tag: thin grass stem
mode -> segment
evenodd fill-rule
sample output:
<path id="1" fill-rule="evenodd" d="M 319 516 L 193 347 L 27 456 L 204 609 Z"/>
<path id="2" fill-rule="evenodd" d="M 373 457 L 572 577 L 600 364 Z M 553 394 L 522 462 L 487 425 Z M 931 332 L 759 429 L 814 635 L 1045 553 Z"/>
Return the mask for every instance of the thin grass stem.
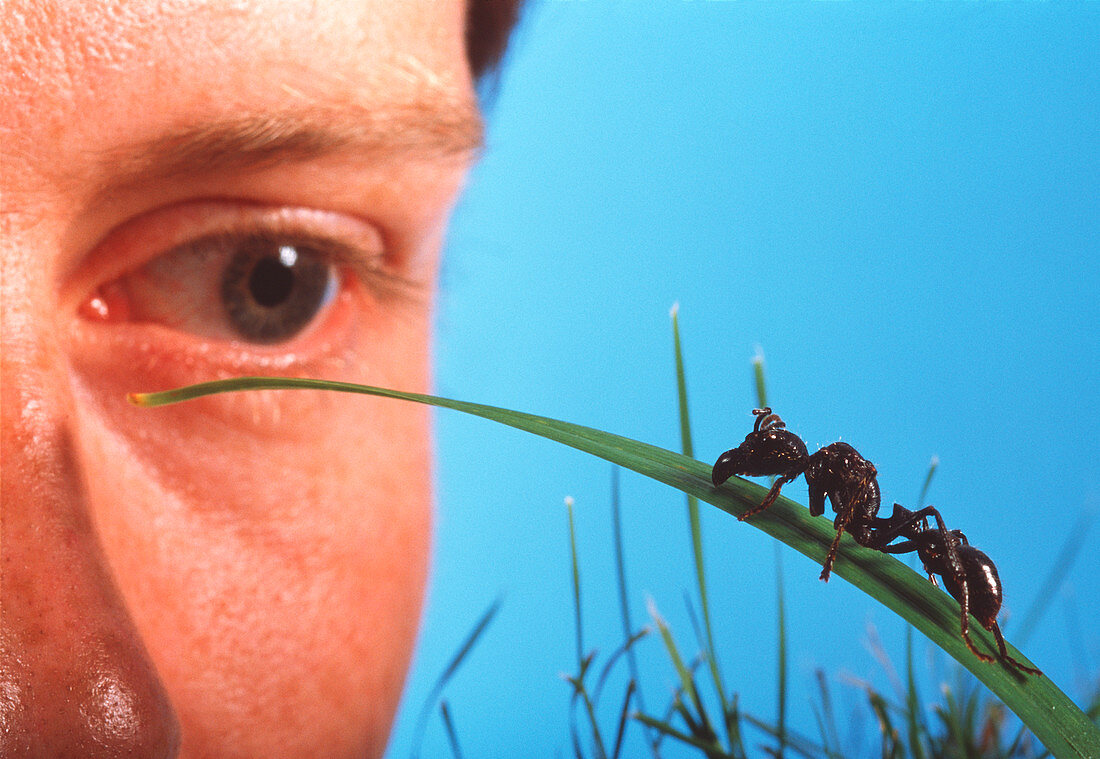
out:
<path id="1" fill-rule="evenodd" d="M 768 406 L 764 366 L 765 362 L 762 348 L 757 346 L 756 352 L 752 361 L 754 381 L 758 405 L 758 408 L 764 408 Z"/>
<path id="2" fill-rule="evenodd" d="M 939 464 L 939 460 L 938 456 L 933 456 L 930 461 L 929 467 L 918 496 L 916 510 L 923 508 L 932 481 Z"/>
<path id="3" fill-rule="evenodd" d="M 639 684 L 640 679 L 637 661 L 632 642 L 636 639 L 630 613 L 628 587 L 626 576 L 621 514 L 620 468 L 616 466 L 612 468 L 612 519 L 617 581 L 620 604 L 620 612 L 624 637 L 628 643 L 625 647 L 625 654 L 632 683 Z M 647 711 L 640 687 L 637 687 L 635 699 L 641 712 Z M 655 756 L 659 756 L 655 743 L 651 737 L 650 742 Z M 647 736 L 651 733 L 647 727 Z"/>
<path id="4" fill-rule="evenodd" d="M 927 734 L 927 726 L 919 700 L 913 660 L 913 644 L 912 627 L 906 625 L 906 718 L 908 733 L 908 740 L 910 755 L 913 759 L 925 759 L 926 755 L 922 738 Z"/>
<path id="5" fill-rule="evenodd" d="M 582 611 L 578 556 L 577 557 L 575 522 L 574 517 L 574 499 L 566 496 L 565 501 L 568 514 L 568 519 L 571 565 L 572 588 L 574 600 L 575 620 L 575 642 L 578 667 L 582 666 L 585 657 L 584 653 Z"/>
<path id="6" fill-rule="evenodd" d="M 705 649 L 709 671 L 721 706 L 724 724 L 729 725 L 725 717 L 729 712 L 729 706 L 721 674 L 714 642 L 706 580 L 704 554 L 698 498 L 688 493 L 687 503 L 695 569 L 706 641 Z M 694 458 L 685 369 L 679 322 L 679 306 L 675 303 L 670 313 L 673 336 L 682 453 L 689 458 Z M 734 733 L 727 731 L 727 736 L 732 750 Z"/>
<path id="7" fill-rule="evenodd" d="M 412 756 L 418 756 L 423 737 L 426 730 L 427 720 L 434 706 L 448 683 L 498 612 L 502 601 L 498 597 L 486 610 L 475 624 L 446 667 L 437 679 L 423 705 L 413 734 L 414 738 Z"/>
<path id="8" fill-rule="evenodd" d="M 782 759 L 787 742 L 786 731 L 788 674 L 786 625 L 781 547 L 776 543 L 775 550 L 777 609 L 777 675 L 778 679 L 777 690 L 777 744 L 776 755 L 777 759 Z"/>
<path id="9" fill-rule="evenodd" d="M 629 722 L 631 712 L 630 705 L 637 692 L 635 680 L 630 680 L 624 698 L 617 727 L 615 741 L 612 752 L 611 759 L 616 759 L 620 756 L 625 736 L 626 728 Z"/>
<path id="10" fill-rule="evenodd" d="M 452 752 L 455 759 L 462 759 L 462 755 L 459 744 L 455 727 L 452 719 L 447 701 L 443 700 L 440 704 L 440 708 L 441 716 Z"/>

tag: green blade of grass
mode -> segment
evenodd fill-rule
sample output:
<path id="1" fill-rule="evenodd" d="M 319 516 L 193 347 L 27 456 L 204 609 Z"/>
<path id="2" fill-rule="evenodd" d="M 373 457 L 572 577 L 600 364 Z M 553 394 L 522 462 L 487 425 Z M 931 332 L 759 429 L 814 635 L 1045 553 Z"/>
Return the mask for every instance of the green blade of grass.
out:
<path id="1" fill-rule="evenodd" d="M 570 680 L 574 687 L 574 701 L 577 696 L 582 698 L 592 731 L 594 745 L 599 759 L 606 759 L 606 753 L 595 712 L 595 707 L 584 683 L 587 672 L 594 658 L 595 653 L 585 655 L 583 641 L 582 607 L 581 600 L 579 567 L 574 516 L 574 499 L 566 496 L 565 501 L 568 514 L 573 596 L 575 605 L 575 631 L 578 665 L 578 675 Z"/>
<path id="2" fill-rule="evenodd" d="M 846 534 L 841 542 L 834 572 L 901 616 L 970 671 L 997 695 L 1057 758 L 1100 758 L 1100 731 L 1079 708 L 1046 677 L 1026 677 L 1001 664 L 980 662 L 967 648 L 959 633 L 958 603 L 891 556 L 860 547 Z M 662 448 L 603 431 L 550 418 L 490 406 L 375 387 L 302 378 L 244 377 L 194 385 L 162 393 L 130 395 L 130 400 L 138 406 L 156 406 L 224 392 L 263 389 L 298 389 L 331 390 L 392 398 L 461 411 L 554 440 L 602 458 L 694 496 L 736 516 L 760 502 L 766 489 L 736 477 L 717 489 L 710 483 L 710 465 Z M 771 508 L 752 519 L 751 524 L 821 564 L 835 533 L 828 519 L 810 517 L 806 508 L 781 496 Z M 990 634 L 971 624 L 971 636 L 985 651 L 997 651 Z M 1010 646 L 1010 653 L 1019 660 L 1024 658 Z"/>
<path id="3" fill-rule="evenodd" d="M 923 738 L 928 732 L 923 715 L 923 711 L 919 700 L 913 658 L 913 648 L 912 627 L 906 626 L 906 684 L 905 707 L 908 733 L 907 737 L 911 759 L 925 759 Z"/>
<path id="4" fill-rule="evenodd" d="M 612 516 L 617 582 L 619 594 L 621 620 L 625 642 L 623 649 L 627 659 L 632 686 L 635 686 L 634 699 L 637 703 L 639 712 L 647 712 L 640 684 L 640 679 L 636 656 L 633 647 L 633 643 L 648 632 L 648 628 L 635 634 L 629 610 L 628 589 L 626 577 L 621 515 L 620 467 L 616 466 L 612 471 Z M 655 759 L 660 759 L 659 751 L 651 729 L 646 727 L 647 741 Z"/>
<path id="5" fill-rule="evenodd" d="M 456 732 L 447 701 L 443 700 L 440 704 L 441 717 L 443 722 L 451 749 L 455 759 L 462 759 L 462 755 L 459 744 Z"/>
<path id="6" fill-rule="evenodd" d="M 734 731 L 728 718 L 730 710 L 717 659 L 717 651 L 714 643 L 708 597 L 698 498 L 687 493 L 687 503 L 697 584 L 700 599 L 708 667 L 721 706 L 724 724 L 727 728 L 727 735 L 731 752 L 736 744 Z M 670 313 L 673 335 L 676 378 L 682 454 L 690 458 L 694 457 L 686 383 L 686 378 L 678 316 L 678 304 L 674 304 Z"/>
<path id="7" fill-rule="evenodd" d="M 785 613 L 782 562 L 782 556 L 779 546 L 775 545 L 775 552 L 777 608 L 777 675 L 778 679 L 777 690 L 777 744 L 776 755 L 777 759 L 782 759 L 787 741 L 786 737 L 787 689 L 787 655 Z"/>
<path id="8" fill-rule="evenodd" d="M 708 716 L 695 683 L 693 671 L 685 663 L 668 626 L 657 610 L 655 602 L 649 598 L 648 603 L 650 615 L 656 626 L 680 680 L 680 686 L 696 710 L 697 723 L 693 720 L 690 710 L 685 709 L 682 714 L 691 727 L 693 733 L 703 732 L 709 738 L 716 735 L 709 723 Z"/>
<path id="9" fill-rule="evenodd" d="M 816 744 L 811 740 L 793 731 L 787 731 L 786 742 L 788 748 L 795 753 L 808 759 L 818 759 L 823 756 L 827 759 L 844 759 L 841 754 L 830 751 L 827 746 Z M 744 720 L 766 734 L 775 737 L 779 735 L 775 726 L 749 714 L 744 714 Z"/>
<path id="10" fill-rule="evenodd" d="M 415 757 L 419 755 L 419 748 L 425 732 L 428 717 L 444 688 L 495 616 L 502 601 L 498 598 L 490 605 L 479 619 L 437 680 L 424 703 L 414 734 L 414 750 L 411 754 Z"/>
<path id="11" fill-rule="evenodd" d="M 933 456 L 930 461 L 930 465 L 920 491 L 917 501 L 916 509 L 918 510 L 923 507 L 932 481 L 939 464 L 938 456 Z"/>
<path id="12" fill-rule="evenodd" d="M 768 406 L 767 399 L 766 384 L 764 366 L 764 357 L 762 348 L 758 347 L 755 355 L 752 360 L 754 381 L 758 403 L 758 408 L 764 408 Z"/>
<path id="13" fill-rule="evenodd" d="M 567 508 L 568 518 L 571 565 L 572 588 L 575 608 L 575 641 L 578 666 L 584 661 L 582 610 L 580 591 L 579 565 L 576 547 L 576 537 L 573 507 L 575 500 L 571 497 L 565 497 L 565 504 Z"/>
<path id="14" fill-rule="evenodd" d="M 603 689 L 619 658 L 632 650 L 636 643 L 650 634 L 651 629 L 647 627 L 637 632 L 621 645 L 608 659 L 601 670 L 593 695 L 593 701 L 598 707 Z M 636 686 L 637 681 L 631 678 L 630 682 Z"/>
<path id="15" fill-rule="evenodd" d="M 891 720 L 888 706 L 882 695 L 868 687 L 868 697 L 872 712 L 878 721 L 882 743 L 880 754 L 883 759 L 894 759 L 903 755 L 898 739 L 898 733 Z"/>
<path id="16" fill-rule="evenodd" d="M 625 736 L 626 728 L 630 718 L 630 704 L 636 692 L 636 681 L 630 680 L 624 698 L 616 733 L 616 737 L 611 757 L 611 759 L 618 759 L 621 753 Z"/>
<path id="17" fill-rule="evenodd" d="M 665 735 L 680 741 L 699 750 L 708 757 L 713 755 L 714 750 L 711 743 L 678 730 L 667 721 L 662 721 L 643 714 L 636 714 L 634 718 L 647 726 Z"/>
<path id="18" fill-rule="evenodd" d="M 623 635 L 628 644 L 625 649 L 631 681 L 640 682 L 637 660 L 631 642 L 635 636 L 629 608 L 629 599 L 626 576 L 621 515 L 620 470 L 617 466 L 612 469 L 612 515 L 613 537 L 617 583 L 619 594 L 621 623 L 623 628 Z M 636 698 L 641 712 L 646 710 L 640 689 Z"/>
<path id="19" fill-rule="evenodd" d="M 821 695 L 821 709 L 820 728 L 822 739 L 822 744 L 828 754 L 833 756 L 840 755 L 840 746 L 839 735 L 836 724 L 835 715 L 827 679 L 823 670 L 817 668 L 815 675 L 819 691 Z"/>
<path id="20" fill-rule="evenodd" d="M 781 549 L 776 543 L 775 553 L 776 588 L 777 596 L 777 719 L 775 735 L 777 739 L 776 759 L 783 759 L 786 742 L 787 666 L 786 643 L 786 630 L 782 575 Z M 768 407 L 764 355 L 761 347 L 757 346 L 756 354 L 752 360 L 753 373 L 757 398 L 757 407 L 761 409 Z M 769 485 L 774 485 L 776 477 L 772 475 L 769 479 Z"/>

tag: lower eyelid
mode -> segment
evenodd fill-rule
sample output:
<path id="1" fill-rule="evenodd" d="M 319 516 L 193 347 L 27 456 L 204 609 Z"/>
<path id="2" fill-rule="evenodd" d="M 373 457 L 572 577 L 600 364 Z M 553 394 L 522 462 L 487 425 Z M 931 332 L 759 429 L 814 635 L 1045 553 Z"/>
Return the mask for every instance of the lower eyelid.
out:
<path id="1" fill-rule="evenodd" d="M 363 327 L 370 324 L 371 317 L 365 309 L 362 287 L 355 283 L 335 294 L 322 321 L 284 344 L 268 345 L 197 336 L 162 324 L 128 322 L 108 324 L 78 318 L 70 331 L 74 347 L 82 362 L 103 366 L 110 365 L 144 387 L 164 389 L 207 379 L 234 375 L 275 373 L 326 376 L 342 373 L 350 365 L 359 363 Z"/>

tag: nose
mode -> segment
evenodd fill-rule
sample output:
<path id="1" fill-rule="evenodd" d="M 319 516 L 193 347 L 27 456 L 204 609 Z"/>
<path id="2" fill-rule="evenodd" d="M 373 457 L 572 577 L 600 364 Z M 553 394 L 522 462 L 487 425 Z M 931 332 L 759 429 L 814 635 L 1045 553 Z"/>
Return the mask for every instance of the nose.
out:
<path id="1" fill-rule="evenodd" d="M 0 757 L 175 757 L 179 742 L 179 725 L 166 693 L 112 579 L 82 487 L 83 477 L 63 394 L 51 381 L 51 370 L 12 341 L 6 328 L 0 377 L 0 404 L 3 416 L 0 483 Z"/>

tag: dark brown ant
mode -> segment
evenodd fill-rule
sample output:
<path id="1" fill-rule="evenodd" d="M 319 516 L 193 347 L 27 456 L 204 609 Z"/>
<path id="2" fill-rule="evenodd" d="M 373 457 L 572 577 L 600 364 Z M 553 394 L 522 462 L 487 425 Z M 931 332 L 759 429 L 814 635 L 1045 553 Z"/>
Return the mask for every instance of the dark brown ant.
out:
<path id="1" fill-rule="evenodd" d="M 986 554 L 969 545 L 962 531 L 948 530 L 938 510 L 930 506 L 913 512 L 895 503 L 890 518 L 877 517 L 881 499 L 875 466 L 845 442 L 832 443 L 809 456 L 803 440 L 787 429 L 781 419 L 768 408 L 752 410 L 756 418 L 754 428 L 741 445 L 722 454 L 712 469 L 712 481 L 716 487 L 734 475 L 778 477 L 763 501 L 740 516 L 741 521 L 766 509 L 776 500 L 783 485 L 804 473 L 809 487 L 809 510 L 812 516 L 823 516 L 826 496 L 837 514 L 833 524 L 837 532 L 822 569 L 821 580 L 828 581 L 842 533 L 848 531 L 861 546 L 892 554 L 916 551 L 930 580 L 936 585 L 935 575 L 941 575 L 946 591 L 960 603 L 961 633 L 969 649 L 984 662 L 994 658 L 978 651 L 969 637 L 970 612 L 996 638 L 1001 658 L 1026 673 L 1042 674 L 1009 656 L 996 619 L 1002 600 L 1002 588 L 995 566 Z M 931 517 L 936 522 L 935 528 L 926 524 Z M 903 542 L 891 544 L 897 538 L 904 538 Z"/>
<path id="2" fill-rule="evenodd" d="M 871 539 L 871 520 L 875 519 L 880 505 L 880 497 L 876 468 L 847 443 L 836 442 L 809 456 L 804 441 L 786 428 L 780 417 L 769 408 L 752 410 L 757 417 L 753 430 L 738 447 L 722 454 L 712 469 L 712 481 L 716 487 L 734 475 L 778 477 L 762 503 L 740 515 L 738 520 L 744 520 L 770 507 L 778 496 L 783 485 L 804 473 L 809 489 L 809 511 L 814 516 L 823 515 L 826 496 L 831 501 L 836 516 L 834 524 L 837 534 L 829 550 L 820 577 L 827 582 L 838 550 L 841 535 L 847 530 L 862 545 Z"/>

